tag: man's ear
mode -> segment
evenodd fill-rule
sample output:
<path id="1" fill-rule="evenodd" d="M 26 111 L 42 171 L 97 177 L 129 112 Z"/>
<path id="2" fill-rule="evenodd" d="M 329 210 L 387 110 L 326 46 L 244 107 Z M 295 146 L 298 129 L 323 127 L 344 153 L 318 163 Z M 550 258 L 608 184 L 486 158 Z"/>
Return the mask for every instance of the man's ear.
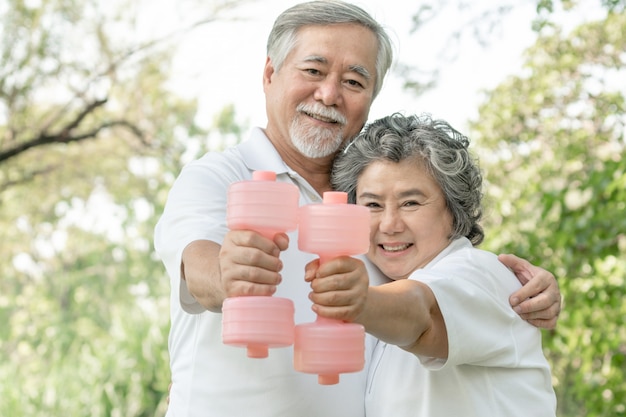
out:
<path id="1" fill-rule="evenodd" d="M 275 69 L 271 60 L 269 56 L 266 58 L 266 62 L 264 67 L 263 76 L 263 84 L 264 88 L 270 84 L 271 84 L 272 80 L 271 78 L 275 71 Z"/>

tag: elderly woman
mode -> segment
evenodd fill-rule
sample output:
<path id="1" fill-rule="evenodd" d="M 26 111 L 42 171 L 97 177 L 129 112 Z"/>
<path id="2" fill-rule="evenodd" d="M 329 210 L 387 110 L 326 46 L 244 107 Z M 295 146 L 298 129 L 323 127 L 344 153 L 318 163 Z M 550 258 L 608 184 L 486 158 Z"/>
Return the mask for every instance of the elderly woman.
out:
<path id="1" fill-rule="evenodd" d="M 348 193 L 351 202 L 368 207 L 371 213 L 370 247 L 367 256 L 382 272 L 395 281 L 376 287 L 369 287 L 366 268 L 357 258 L 341 257 L 320 265 L 316 260 L 307 266 L 306 280 L 311 281 L 313 308 L 319 315 L 362 323 L 368 332 L 379 338 L 370 366 L 366 396 L 367 417 L 442 416 L 555 416 L 556 404 L 549 366 L 542 352 L 540 330 L 523 320 L 509 307 L 508 296 L 520 287 L 520 282 L 493 254 L 473 247 L 484 239 L 480 224 L 482 179 L 479 168 L 468 150 L 469 140 L 443 121 L 435 121 L 430 118 L 395 114 L 373 122 L 348 146 L 335 162 L 332 177 L 334 187 Z"/>

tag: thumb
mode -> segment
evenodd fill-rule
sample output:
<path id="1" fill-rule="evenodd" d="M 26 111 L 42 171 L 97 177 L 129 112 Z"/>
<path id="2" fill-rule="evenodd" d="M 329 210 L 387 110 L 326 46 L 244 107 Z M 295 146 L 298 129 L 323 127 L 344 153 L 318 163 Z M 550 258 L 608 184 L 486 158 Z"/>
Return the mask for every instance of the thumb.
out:
<path id="1" fill-rule="evenodd" d="M 289 245 L 289 238 L 286 233 L 278 233 L 274 236 L 273 240 L 280 250 L 283 251 L 287 249 Z"/>

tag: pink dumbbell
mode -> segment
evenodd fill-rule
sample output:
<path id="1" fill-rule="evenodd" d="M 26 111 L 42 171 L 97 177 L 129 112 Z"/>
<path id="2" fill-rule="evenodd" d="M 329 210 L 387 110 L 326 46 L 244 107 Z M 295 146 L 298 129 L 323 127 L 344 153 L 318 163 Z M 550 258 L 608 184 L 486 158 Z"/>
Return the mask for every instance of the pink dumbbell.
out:
<path id="1" fill-rule="evenodd" d="M 247 357 L 262 358 L 268 357 L 268 348 L 289 346 L 294 343 L 294 306 L 292 301 L 285 298 L 266 296 L 243 296 L 224 299 L 222 311 L 222 336 L 224 344 L 247 347 Z M 296 186 L 292 184 L 275 182 L 276 174 L 270 171 L 254 171 L 252 181 L 241 181 L 231 184 L 228 191 L 227 212 L 227 224 L 231 230 L 254 230 L 271 240 L 277 233 L 295 230 L 297 225 L 299 191 Z"/>
<path id="2" fill-rule="evenodd" d="M 368 209 L 362 206 L 347 204 L 347 194 L 342 192 L 324 192 L 323 204 L 310 204 L 300 208 L 298 245 L 301 250 L 319 255 L 321 264 L 328 260 L 338 256 L 349 256 L 366 253 L 369 247 L 369 230 L 370 214 Z M 339 383 L 339 374 L 360 371 L 364 365 L 364 343 L 365 333 L 362 325 L 325 318 L 318 316 L 315 322 L 296 326 L 294 348 L 294 366 L 297 371 L 318 374 L 318 383 L 326 385 Z"/>

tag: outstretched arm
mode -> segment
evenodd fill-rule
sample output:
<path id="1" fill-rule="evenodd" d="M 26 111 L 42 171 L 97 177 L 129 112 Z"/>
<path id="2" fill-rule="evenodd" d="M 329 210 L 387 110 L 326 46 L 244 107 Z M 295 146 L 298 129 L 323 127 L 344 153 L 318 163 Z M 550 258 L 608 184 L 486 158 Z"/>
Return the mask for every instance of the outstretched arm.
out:
<path id="1" fill-rule="evenodd" d="M 525 320 L 537 327 L 548 329 L 554 329 L 561 309 L 561 296 L 557 282 L 553 274 L 542 268 L 533 265 L 526 260 L 511 254 L 502 254 L 497 257 L 501 262 L 513 271 L 523 286 L 509 297 L 509 301 L 514 310 Z"/>
<path id="2" fill-rule="evenodd" d="M 444 321 L 433 293 L 424 283 L 407 279 L 394 281 L 374 287 L 370 286 L 366 269 L 361 261 L 350 257 L 338 257 L 327 262 L 320 266 L 318 260 L 312 261 L 306 266 L 305 279 L 311 283 L 312 292 L 309 296 L 313 302 L 313 311 L 325 317 L 354 322 L 362 324 L 367 332 L 386 342 L 394 344 L 412 353 L 445 359 L 448 354 L 447 332 Z"/>

